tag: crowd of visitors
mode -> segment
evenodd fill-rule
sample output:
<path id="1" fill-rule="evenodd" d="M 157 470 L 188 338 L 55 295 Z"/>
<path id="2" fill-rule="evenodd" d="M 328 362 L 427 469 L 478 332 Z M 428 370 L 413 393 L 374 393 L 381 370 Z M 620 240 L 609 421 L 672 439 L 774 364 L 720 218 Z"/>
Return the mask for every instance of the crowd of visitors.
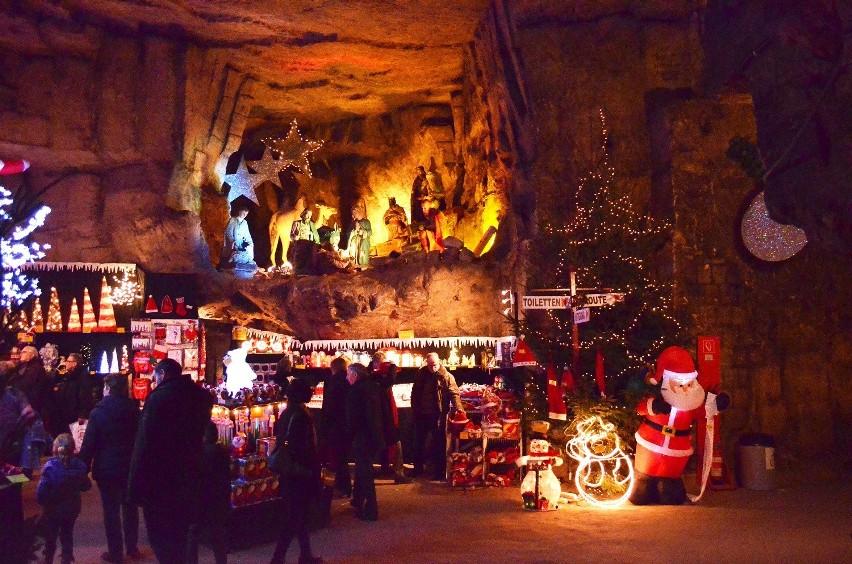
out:
<path id="1" fill-rule="evenodd" d="M 217 430 L 210 420 L 213 398 L 183 373 L 180 364 L 170 358 L 160 361 L 153 370 L 156 386 L 146 399 L 142 413 L 129 397 L 127 376 L 111 373 L 103 381 L 103 400 L 77 355 L 70 355 L 61 374 L 48 375 L 34 347 L 24 347 L 19 364 L 0 363 L 0 464 L 20 465 L 27 447 L 50 439 L 46 433 L 33 433 L 45 419 L 54 433 L 53 456 L 42 468 L 36 496 L 44 511 L 41 526 L 46 542 L 44 560 L 52 563 L 59 540 L 62 562 L 73 562 L 73 527 L 81 508 L 81 493 L 90 489 L 89 472 L 100 493 L 107 546 L 101 560 L 113 563 L 139 559 L 139 507 L 144 518 L 149 542 L 159 563 L 197 563 L 199 538 L 208 537 L 218 564 L 227 562 L 226 520 L 230 503 L 230 473 L 228 449 L 217 443 Z M 286 387 L 287 407 L 275 425 L 276 450 L 286 449 L 287 470 L 280 470 L 280 486 L 285 518 L 271 562 L 283 562 L 294 536 L 299 543 L 299 562 L 322 562 L 311 551 L 309 521 L 322 489 L 321 467 L 333 472 L 335 493 L 349 498 L 359 520 L 376 521 L 379 515 L 373 462 L 378 458 L 397 484 L 412 481 L 404 473 L 398 411 L 392 390 L 398 368 L 377 352 L 369 366 L 337 358 L 331 364 L 331 375 L 326 381 L 320 424 L 320 441 L 308 404 L 314 391 L 306 380 L 292 377 L 292 366 L 285 360 L 280 363 L 274 379 Z M 452 409 L 461 409 L 459 391 L 453 378 L 433 352 L 417 375 L 412 390 L 415 476 L 421 474 L 428 460 L 434 480 L 445 478 L 445 419 Z M 0 489 L 0 528 L 13 534 L 21 529 L 23 514 L 20 486 Z M 73 422 L 87 422 L 83 443 L 77 446 L 68 430 Z M 3 534 L 0 554 L 14 554 L 8 535 Z M 354 459 L 354 486 L 348 463 L 350 452 Z"/>

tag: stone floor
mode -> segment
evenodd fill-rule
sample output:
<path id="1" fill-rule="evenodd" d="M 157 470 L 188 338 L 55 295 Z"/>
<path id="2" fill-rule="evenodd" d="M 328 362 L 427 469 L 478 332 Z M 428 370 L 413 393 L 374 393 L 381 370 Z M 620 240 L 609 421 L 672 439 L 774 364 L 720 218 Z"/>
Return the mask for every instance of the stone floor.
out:
<path id="1" fill-rule="evenodd" d="M 380 521 L 363 523 L 355 518 L 346 500 L 334 499 L 330 527 L 313 534 L 314 551 L 330 562 L 374 563 L 424 562 L 435 563 L 478 562 L 528 562 L 535 563 L 580 562 L 648 562 L 657 560 L 694 563 L 745 562 L 848 562 L 852 549 L 852 488 L 847 480 L 837 483 L 818 483 L 766 492 L 742 489 L 707 493 L 699 505 L 672 507 L 635 507 L 628 504 L 615 510 L 602 510 L 580 505 L 567 505 L 558 511 L 537 513 L 523 511 L 518 488 L 453 491 L 438 483 L 416 482 L 410 485 L 395 485 L 389 481 L 379 481 Z M 77 564 L 97 563 L 105 544 L 98 493 L 94 490 L 84 495 L 84 509 L 75 529 L 75 553 Z M 230 554 L 230 561 L 240 563 L 268 562 L 273 546 L 269 542 Z M 32 494 L 33 487 L 29 484 L 24 497 L 28 515 L 39 511 Z M 202 548 L 201 562 L 213 562 L 211 551 Z M 145 545 L 146 562 L 155 562 L 152 551 Z M 290 561 L 296 561 L 297 551 L 295 542 L 289 552 Z"/>

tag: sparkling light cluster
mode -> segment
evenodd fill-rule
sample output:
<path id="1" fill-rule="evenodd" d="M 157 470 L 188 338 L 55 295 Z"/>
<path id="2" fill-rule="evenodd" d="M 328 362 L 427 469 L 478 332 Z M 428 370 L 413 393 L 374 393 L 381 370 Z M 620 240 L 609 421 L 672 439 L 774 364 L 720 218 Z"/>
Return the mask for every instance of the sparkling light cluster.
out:
<path id="1" fill-rule="evenodd" d="M 142 289 L 135 274 L 131 276 L 130 271 L 124 271 L 123 276 L 119 281 L 118 277 L 113 279 L 117 286 L 112 287 L 111 294 L 113 304 L 118 305 L 131 305 L 138 300 L 142 300 Z"/>
<path id="2" fill-rule="evenodd" d="M 787 260 L 799 252 L 807 243 L 807 237 L 804 231 L 793 225 L 787 225 L 776 222 L 769 217 L 764 198 L 764 193 L 762 190 L 753 200 L 743 217 L 741 225 L 741 232 L 744 244 L 753 255 L 762 260 L 772 262 L 777 262 Z"/>
<path id="3" fill-rule="evenodd" d="M 42 205 L 36 209 L 31 216 L 13 228 L 10 236 L 0 238 L 0 256 L 2 260 L 3 275 L 2 280 L 2 297 L 0 297 L 0 308 L 7 311 L 16 305 L 20 305 L 32 296 L 40 296 L 41 292 L 37 280 L 24 275 L 21 270 L 22 265 L 43 258 L 50 246 L 46 244 L 42 245 L 34 242 L 27 242 L 27 238 L 38 228 L 42 226 L 51 209 Z M 18 221 L 7 211 L 13 203 L 12 193 L 0 185 L 0 225 L 5 233 L 10 222 Z"/>

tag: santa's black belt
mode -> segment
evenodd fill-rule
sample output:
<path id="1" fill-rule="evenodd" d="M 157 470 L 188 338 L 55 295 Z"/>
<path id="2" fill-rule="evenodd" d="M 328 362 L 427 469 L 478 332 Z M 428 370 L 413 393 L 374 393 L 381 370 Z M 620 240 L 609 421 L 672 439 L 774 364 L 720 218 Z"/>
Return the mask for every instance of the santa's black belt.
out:
<path id="1" fill-rule="evenodd" d="M 665 435 L 673 437 L 680 437 L 689 436 L 691 433 L 691 429 L 684 429 L 678 430 L 673 427 L 669 426 L 662 425 L 645 418 L 643 422 L 653 429 L 661 432 Z"/>

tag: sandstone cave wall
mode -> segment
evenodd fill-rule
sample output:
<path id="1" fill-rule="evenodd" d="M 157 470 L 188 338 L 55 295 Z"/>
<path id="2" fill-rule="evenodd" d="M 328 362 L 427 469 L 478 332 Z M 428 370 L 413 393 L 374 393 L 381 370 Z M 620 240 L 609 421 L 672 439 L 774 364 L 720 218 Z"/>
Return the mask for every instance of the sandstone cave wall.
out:
<path id="1" fill-rule="evenodd" d="M 814 243 L 788 262 L 770 268 L 747 258 L 736 235 L 743 203 L 755 186 L 725 155 L 729 140 L 737 134 L 755 138 L 754 110 L 749 97 L 730 96 L 721 104 L 702 99 L 701 82 L 703 60 L 695 2 L 609 2 L 565 3 L 521 0 L 514 5 L 517 34 L 532 111 L 536 153 L 529 172 L 538 200 L 537 213 L 551 221 L 569 211 L 579 178 L 593 167 L 592 155 L 600 138 L 599 108 L 607 117 L 617 188 L 629 194 L 642 210 L 675 222 L 674 242 L 656 258 L 660 279 L 673 283 L 679 312 L 687 320 L 686 333 L 693 349 L 697 335 L 720 335 L 723 341 L 723 385 L 733 392 L 734 406 L 722 420 L 728 454 L 742 431 L 768 432 L 779 438 L 779 459 L 786 465 L 821 454 L 848 456 L 850 449 L 850 322 L 848 310 L 850 269 L 848 260 L 819 250 Z"/>
<path id="2" fill-rule="evenodd" d="M 847 261 L 810 242 L 796 257 L 779 264 L 762 264 L 748 254 L 741 242 L 738 228 L 746 206 L 760 189 L 724 154 L 730 139 L 736 135 L 754 138 L 756 128 L 753 107 L 748 96 L 722 98 L 721 102 L 698 100 L 673 102 L 666 110 L 663 125 L 654 135 L 655 141 L 669 145 L 672 154 L 671 173 L 675 209 L 674 272 L 677 306 L 689 316 L 689 334 L 721 336 L 723 387 L 732 394 L 733 405 L 722 418 L 729 454 L 740 432 L 764 432 L 775 436 L 778 441 L 778 459 L 783 468 L 797 468 L 814 459 L 838 460 L 849 456 L 852 415 L 852 387 L 849 376 L 852 365 L 852 320 L 850 309 L 852 269 Z"/>
<path id="3" fill-rule="evenodd" d="M 17 25 L 5 28 L 0 53 L 0 154 L 5 158 L 25 158 L 32 162 L 32 184 L 38 188 L 65 171 L 71 174 L 45 195 L 44 200 L 53 210 L 38 238 L 53 245 L 45 260 L 68 261 L 135 262 L 150 270 L 165 272 L 191 270 L 205 254 L 197 217 L 171 209 L 166 203 L 175 162 L 180 159 L 182 144 L 184 93 L 183 49 L 174 43 L 155 37 L 127 37 L 108 34 L 92 26 L 16 18 Z"/>

